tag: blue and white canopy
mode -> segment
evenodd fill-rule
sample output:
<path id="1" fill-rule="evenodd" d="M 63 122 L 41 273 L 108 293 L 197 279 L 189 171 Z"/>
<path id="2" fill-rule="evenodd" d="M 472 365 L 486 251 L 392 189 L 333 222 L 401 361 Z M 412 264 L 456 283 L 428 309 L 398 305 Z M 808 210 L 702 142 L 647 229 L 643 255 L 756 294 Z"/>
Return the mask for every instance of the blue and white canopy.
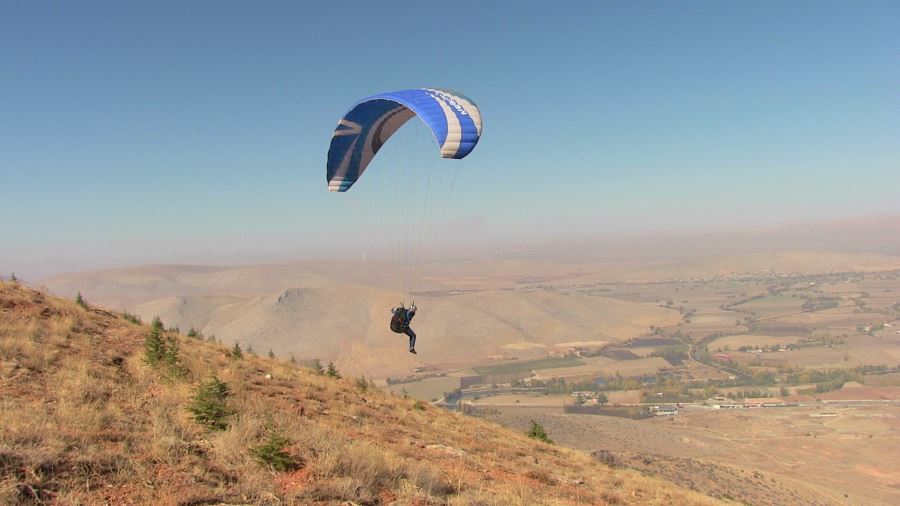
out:
<path id="1" fill-rule="evenodd" d="M 384 143 L 413 116 L 419 116 L 432 131 L 440 148 L 442 158 L 462 159 L 473 150 L 481 135 L 482 121 L 479 109 L 469 98 L 459 93 L 440 89 L 422 88 L 383 93 L 369 97 L 355 104 L 342 118 L 334 132 L 328 154 L 327 167 L 328 190 L 342 192 L 346 191 L 357 181 Z"/>

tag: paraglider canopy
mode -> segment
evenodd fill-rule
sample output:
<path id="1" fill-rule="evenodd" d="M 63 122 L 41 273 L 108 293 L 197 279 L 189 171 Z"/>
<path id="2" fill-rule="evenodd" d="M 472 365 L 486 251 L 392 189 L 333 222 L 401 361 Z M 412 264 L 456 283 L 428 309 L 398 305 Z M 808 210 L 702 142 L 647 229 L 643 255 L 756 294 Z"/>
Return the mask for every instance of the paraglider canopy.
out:
<path id="1" fill-rule="evenodd" d="M 438 144 L 442 157 L 461 159 L 470 153 L 480 138 L 482 126 L 481 114 L 474 102 L 460 93 L 440 89 L 422 88 L 383 93 L 366 98 L 356 104 L 343 116 L 334 132 L 328 154 L 327 169 L 328 190 L 342 192 L 346 191 L 357 181 L 384 143 L 413 116 L 418 116 L 430 129 Z"/>

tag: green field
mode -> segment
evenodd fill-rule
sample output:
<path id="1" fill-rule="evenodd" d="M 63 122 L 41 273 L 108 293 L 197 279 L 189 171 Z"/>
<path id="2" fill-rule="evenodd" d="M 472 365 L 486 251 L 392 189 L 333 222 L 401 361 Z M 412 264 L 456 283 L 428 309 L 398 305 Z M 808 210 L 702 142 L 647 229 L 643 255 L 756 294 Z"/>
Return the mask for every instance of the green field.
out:
<path id="1" fill-rule="evenodd" d="M 534 370 L 555 368 L 572 367 L 586 364 L 583 360 L 575 357 L 566 357 L 564 358 L 550 358 L 518 362 L 513 362 L 488 366 L 479 366 L 471 368 L 479 375 L 486 376 L 491 375 L 524 373 Z"/>

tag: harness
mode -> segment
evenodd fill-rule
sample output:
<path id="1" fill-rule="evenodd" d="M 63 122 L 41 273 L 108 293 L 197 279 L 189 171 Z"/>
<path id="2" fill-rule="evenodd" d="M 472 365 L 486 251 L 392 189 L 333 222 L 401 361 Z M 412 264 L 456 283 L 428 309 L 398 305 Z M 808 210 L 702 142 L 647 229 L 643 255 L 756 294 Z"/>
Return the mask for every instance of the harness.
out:
<path id="1" fill-rule="evenodd" d="M 390 322 L 390 327 L 393 332 L 398 333 L 404 333 L 408 327 L 407 310 L 401 308 L 394 312 Z"/>

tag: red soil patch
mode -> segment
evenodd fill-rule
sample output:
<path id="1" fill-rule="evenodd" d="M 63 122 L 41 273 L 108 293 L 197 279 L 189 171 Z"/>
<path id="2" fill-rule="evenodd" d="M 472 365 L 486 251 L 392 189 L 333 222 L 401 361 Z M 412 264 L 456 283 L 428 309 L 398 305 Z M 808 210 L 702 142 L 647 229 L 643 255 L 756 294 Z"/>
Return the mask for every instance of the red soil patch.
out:
<path id="1" fill-rule="evenodd" d="M 279 473 L 274 480 L 275 484 L 280 492 L 286 494 L 304 489 L 311 478 L 311 470 L 309 467 L 305 467 L 296 471 L 285 473 Z"/>

